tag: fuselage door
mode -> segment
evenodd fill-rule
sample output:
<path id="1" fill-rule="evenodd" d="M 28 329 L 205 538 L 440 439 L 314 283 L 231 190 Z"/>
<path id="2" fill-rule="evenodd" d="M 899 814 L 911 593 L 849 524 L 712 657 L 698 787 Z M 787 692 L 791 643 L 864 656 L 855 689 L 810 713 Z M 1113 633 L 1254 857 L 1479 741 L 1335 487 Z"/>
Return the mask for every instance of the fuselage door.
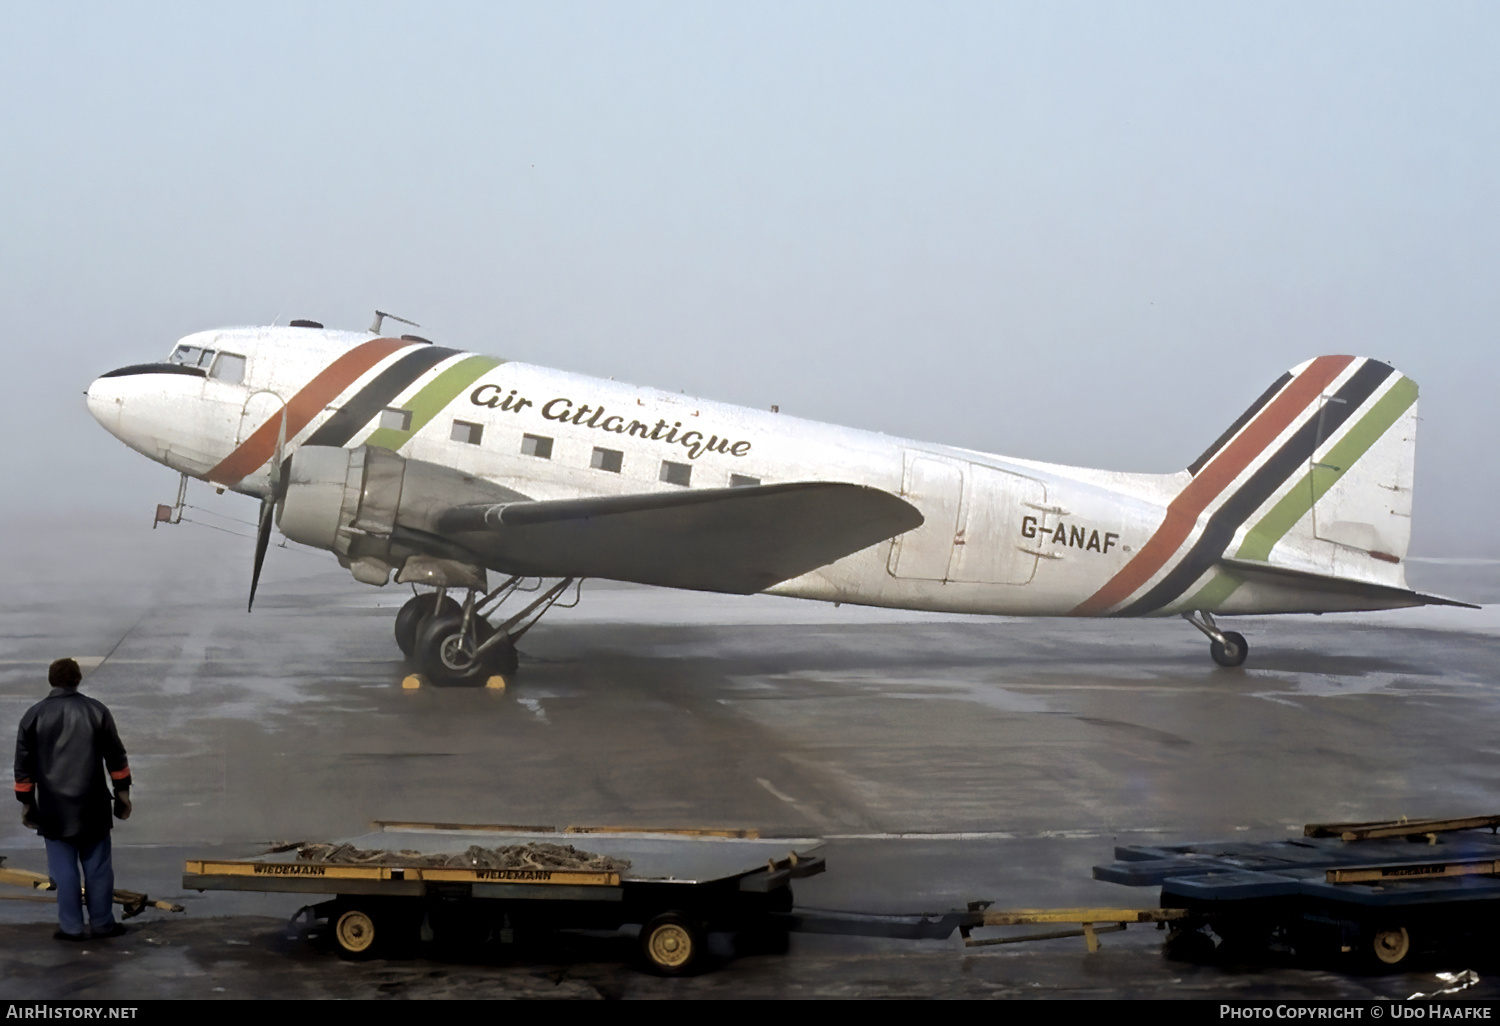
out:
<path id="1" fill-rule="evenodd" d="M 889 573 L 899 578 L 942 581 L 946 580 L 959 524 L 964 477 L 961 463 L 926 454 L 907 452 L 902 497 L 917 507 L 925 519 L 921 527 L 898 536 L 894 541 L 888 564 Z"/>
<path id="2" fill-rule="evenodd" d="M 1022 516 L 1028 511 L 1045 506 L 1046 486 L 1039 480 L 978 464 L 969 464 L 966 471 L 962 526 L 954 542 L 954 556 L 948 579 L 958 582 L 1022 585 L 1029 583 L 1035 574 L 1038 558 L 1036 553 L 1021 549 Z"/>

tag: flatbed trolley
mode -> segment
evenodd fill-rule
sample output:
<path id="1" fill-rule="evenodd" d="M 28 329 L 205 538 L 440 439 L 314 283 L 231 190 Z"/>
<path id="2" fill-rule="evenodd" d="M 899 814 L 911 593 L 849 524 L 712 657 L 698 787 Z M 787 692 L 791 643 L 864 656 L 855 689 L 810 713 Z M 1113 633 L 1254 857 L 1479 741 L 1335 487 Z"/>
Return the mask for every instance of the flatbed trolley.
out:
<path id="1" fill-rule="evenodd" d="M 361 849 L 460 852 L 472 844 L 490 848 L 538 842 L 564 844 L 630 861 L 629 869 L 619 872 L 553 869 L 438 868 L 417 865 L 320 863 L 299 859 L 295 850 L 231 860 L 188 860 L 183 877 L 184 889 L 277 892 L 332 896 L 300 913 L 313 933 L 327 933 L 344 957 L 360 958 L 410 949 L 428 929 L 437 942 L 460 946 L 514 938 L 515 934 L 563 929 L 610 929 L 640 923 L 640 953 L 654 969 L 670 976 L 690 972 L 702 962 L 709 930 L 733 931 L 773 948 L 784 944 L 792 903 L 791 882 L 824 871 L 819 840 L 807 838 L 761 838 L 752 831 L 634 831 L 610 828 L 491 827 L 459 824 L 386 823 L 374 832 L 344 842 Z"/>
<path id="2" fill-rule="evenodd" d="M 1462 819 L 1309 824 L 1300 838 L 1269 842 L 1216 842 L 1161 846 L 1117 847 L 1113 864 L 1094 867 L 1094 878 L 1134 886 L 1160 886 L 1160 905 L 1184 912 L 1168 939 L 1168 950 L 1187 958 L 1283 952 L 1302 960 L 1354 962 L 1369 970 L 1390 970 L 1439 953 L 1469 955 L 1478 947 L 1494 948 L 1500 905 L 1500 817 L 1474 817 Z"/>

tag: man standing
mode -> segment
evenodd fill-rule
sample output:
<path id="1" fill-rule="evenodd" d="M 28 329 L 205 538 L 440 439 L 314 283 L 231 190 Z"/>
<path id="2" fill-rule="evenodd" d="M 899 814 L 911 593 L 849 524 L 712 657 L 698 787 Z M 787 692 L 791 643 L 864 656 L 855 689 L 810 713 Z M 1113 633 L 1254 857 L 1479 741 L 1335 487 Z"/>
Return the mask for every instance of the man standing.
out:
<path id="1" fill-rule="evenodd" d="M 112 908 L 114 885 L 111 852 L 111 797 L 106 768 L 114 788 L 113 814 L 124 821 L 132 811 L 129 793 L 131 778 L 125 752 L 111 714 L 101 702 L 77 693 L 82 674 L 76 661 L 64 657 L 49 666 L 50 695 L 24 713 L 19 727 L 14 767 L 16 797 L 24 804 L 23 824 L 37 830 L 46 840 L 49 874 L 57 890 L 59 929 L 53 936 L 61 940 L 85 940 L 80 873 L 82 866 L 82 890 L 86 892 L 91 934 L 95 938 L 120 936 L 127 928 L 115 921 Z"/>

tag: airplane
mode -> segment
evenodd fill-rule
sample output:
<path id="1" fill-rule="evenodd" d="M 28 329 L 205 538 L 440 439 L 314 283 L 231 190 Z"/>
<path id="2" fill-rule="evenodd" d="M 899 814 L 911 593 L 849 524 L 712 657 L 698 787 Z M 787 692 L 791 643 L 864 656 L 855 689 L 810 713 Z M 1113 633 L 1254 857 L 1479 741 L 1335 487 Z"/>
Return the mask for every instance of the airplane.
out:
<path id="1" fill-rule="evenodd" d="M 904 439 L 446 348 L 419 336 L 381 334 L 386 313 L 365 332 L 326 329 L 315 321 L 199 332 L 180 339 L 165 360 L 111 370 L 88 385 L 87 406 L 99 423 L 129 447 L 182 474 L 177 506 L 158 506 L 157 523 L 180 518 L 188 478 L 261 499 L 249 605 L 253 602 L 274 523 L 288 540 L 331 551 L 358 582 L 413 586 L 394 624 L 399 648 L 434 682 L 465 685 L 516 673 L 516 641 L 578 581 L 595 578 L 721 593 L 761 593 L 901 609 L 1022 616 L 1089 617 L 1181 616 L 1207 636 L 1215 663 L 1240 667 L 1250 650 L 1242 634 L 1219 627 L 1218 616 L 1374 610 L 1433 604 L 1478 607 L 1408 588 L 1403 566 L 1410 538 L 1418 386 L 1383 361 L 1340 354 L 1310 359 L 1279 377 L 1186 469 L 1166 474 L 1126 473 L 1053 464 Z M 500 620 L 501 607 L 513 601 L 524 607 Z"/>

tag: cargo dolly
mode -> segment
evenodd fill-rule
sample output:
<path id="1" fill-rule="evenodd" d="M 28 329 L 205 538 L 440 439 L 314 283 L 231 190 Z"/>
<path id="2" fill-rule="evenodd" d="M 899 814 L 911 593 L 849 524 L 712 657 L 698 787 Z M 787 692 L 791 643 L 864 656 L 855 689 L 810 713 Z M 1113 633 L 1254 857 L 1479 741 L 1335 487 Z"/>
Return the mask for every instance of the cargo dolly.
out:
<path id="1" fill-rule="evenodd" d="M 749 830 L 643 830 L 620 828 L 556 828 L 383 822 L 377 831 L 339 843 L 375 852 L 408 849 L 419 855 L 407 864 L 354 865 L 301 859 L 290 849 L 237 860 L 189 860 L 182 882 L 190 890 L 235 890 L 330 895 L 330 899 L 301 909 L 293 919 L 293 930 L 330 942 L 346 958 L 409 951 L 424 937 L 452 949 L 561 929 L 613 929 L 638 923 L 640 953 L 649 967 L 672 976 L 701 968 L 709 931 L 735 931 L 738 950 L 784 951 L 791 932 L 902 939 L 946 939 L 960 933 L 966 948 L 1065 937 L 1084 937 L 1090 951 L 1098 950 L 1098 935 L 1119 931 L 1134 923 L 1164 924 L 1185 914 L 1182 910 L 1154 908 L 994 909 L 988 901 L 971 902 L 966 909 L 905 916 L 794 907 L 790 882 L 826 871 L 820 839 L 764 838 Z M 422 853 L 457 852 L 471 843 L 490 848 L 538 843 L 572 843 L 631 863 L 620 872 L 435 867 L 417 864 Z M 983 928 L 1075 924 L 1076 929 L 996 937 L 972 936 Z"/>
<path id="2" fill-rule="evenodd" d="M 1094 878 L 1134 886 L 1160 886 L 1160 905 L 1181 912 L 1168 939 L 1168 952 L 1187 958 L 1252 957 L 1266 953 L 1291 955 L 1302 961 L 1354 963 L 1365 970 L 1388 971 L 1437 954 L 1470 954 L 1475 948 L 1495 946 L 1500 901 L 1500 816 L 1307 825 L 1301 838 L 1259 843 L 1235 842 L 1117 847 L 1115 863 L 1094 867 Z"/>
<path id="3" fill-rule="evenodd" d="M 563 869 L 501 869 L 419 865 L 318 863 L 287 851 L 234 860 L 189 860 L 184 867 L 183 888 L 331 895 L 331 899 L 305 908 L 297 915 L 312 934 L 330 937 L 340 954 L 353 959 L 409 950 L 423 935 L 448 946 L 465 946 L 527 933 L 565 929 L 612 929 L 640 923 L 640 952 L 653 968 L 670 976 L 691 972 L 702 963 L 709 930 L 733 931 L 773 947 L 784 940 L 788 923 L 777 917 L 792 910 L 791 881 L 824 871 L 818 840 L 805 838 L 762 839 L 752 831 L 646 831 L 605 828 L 492 827 L 468 824 L 382 823 L 375 832 L 344 842 L 361 849 L 430 853 L 457 852 L 474 843 L 485 848 L 542 843 L 568 843 L 630 862 L 619 872 Z"/>

